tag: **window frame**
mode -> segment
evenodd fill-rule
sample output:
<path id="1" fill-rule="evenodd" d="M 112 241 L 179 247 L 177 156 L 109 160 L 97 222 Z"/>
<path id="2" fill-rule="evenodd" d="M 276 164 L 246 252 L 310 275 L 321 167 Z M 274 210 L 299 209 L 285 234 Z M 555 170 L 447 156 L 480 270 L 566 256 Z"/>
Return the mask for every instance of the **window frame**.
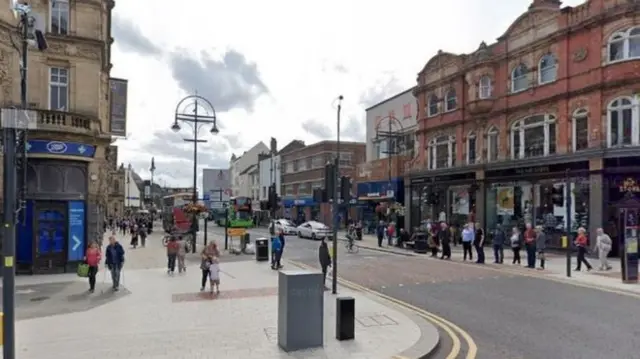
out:
<path id="1" fill-rule="evenodd" d="M 538 84 L 541 85 L 548 84 L 557 81 L 557 74 L 558 66 L 556 57 L 552 53 L 548 53 L 541 57 L 538 66 Z M 549 71 L 553 70 L 553 78 L 545 81 L 543 79 L 543 71 Z M 553 61 L 553 65 L 543 68 L 543 62 L 549 59 Z"/>
<path id="2" fill-rule="evenodd" d="M 518 93 L 527 90 L 530 86 L 528 79 L 529 68 L 528 68 L 525 64 L 521 63 L 515 67 L 511 72 L 511 93 Z M 525 85 L 523 88 L 517 89 L 516 88 L 516 83 L 518 79 L 523 79 L 527 80 Z M 516 78 L 515 72 L 519 70 L 523 71 L 523 73 Z"/>
<path id="3" fill-rule="evenodd" d="M 477 150 L 478 146 L 476 133 L 472 131 L 468 133 L 466 143 L 466 161 L 468 165 L 472 165 L 477 163 L 478 159 L 478 152 Z M 470 157 L 471 147 L 471 143 L 472 139 L 474 142 L 474 147 L 473 145 L 474 154 L 474 158 L 472 162 Z"/>
<path id="4" fill-rule="evenodd" d="M 479 79 L 478 84 L 478 98 L 481 99 L 487 99 L 492 98 L 493 94 L 493 90 L 492 81 L 491 77 L 487 75 L 484 75 Z M 483 84 L 483 80 L 489 81 L 488 82 L 488 84 Z"/>
<path id="5" fill-rule="evenodd" d="M 487 162 L 491 162 L 498 161 L 499 157 L 499 130 L 494 126 L 492 126 L 487 132 Z M 493 137 L 494 137 L 496 142 L 496 149 L 495 160 L 492 160 L 491 139 Z"/>
<path id="6" fill-rule="evenodd" d="M 62 36 L 66 36 L 70 35 L 71 29 L 70 21 L 71 15 L 71 2 L 68 0 L 59 0 L 53 1 L 49 0 L 48 32 L 52 34 Z M 63 12 L 57 7 L 61 4 L 66 5 L 66 32 L 62 33 L 60 30 L 60 19 Z M 56 32 L 53 31 L 53 20 L 56 16 L 58 20 L 58 31 Z M 54 9 L 54 3 L 57 6 Z"/>
<path id="7" fill-rule="evenodd" d="M 585 150 L 589 148 L 589 114 L 587 108 L 578 108 L 573 112 L 572 117 L 572 152 L 577 152 Z M 587 124 L 587 147 L 583 149 L 577 149 L 577 121 L 584 120 Z"/>
<path id="8" fill-rule="evenodd" d="M 438 104 L 439 100 L 437 96 L 433 94 L 428 97 L 427 106 L 427 116 L 429 117 L 433 117 L 438 115 L 439 113 L 439 109 Z M 432 110 L 432 105 L 436 106 L 435 107 L 435 111 L 433 113 Z"/>
<path id="9" fill-rule="evenodd" d="M 527 116 L 516 121 L 510 126 L 510 136 L 511 158 L 514 160 L 532 158 L 536 157 L 525 157 L 525 135 L 526 129 L 528 129 L 542 126 L 544 131 L 543 156 L 548 156 L 551 142 L 549 131 L 549 125 L 558 123 L 555 115 L 546 113 L 544 114 L 535 114 Z M 525 124 L 526 120 L 537 116 L 544 116 L 543 120 L 534 124 Z M 515 151 L 515 139 L 516 131 L 518 132 L 520 147 L 517 155 Z M 557 128 L 556 130 L 556 138 L 557 136 Z M 557 138 L 553 140 L 557 141 Z"/>
<path id="10" fill-rule="evenodd" d="M 453 152 L 453 146 L 455 146 L 455 135 L 442 135 L 442 134 L 435 137 L 429 141 L 428 158 L 429 156 L 429 169 L 433 170 L 438 169 L 437 164 L 437 147 L 441 145 L 447 144 L 447 166 L 442 168 L 449 168 L 453 167 L 454 163 Z"/>
<path id="11" fill-rule="evenodd" d="M 631 48 L 630 44 L 631 40 L 635 39 L 639 41 L 639 47 L 640 45 L 640 33 L 632 35 L 633 30 L 640 30 L 640 26 L 633 26 L 623 31 L 616 31 L 608 38 L 607 43 L 606 62 L 610 64 L 624 61 L 640 59 L 640 52 L 635 56 L 631 56 L 630 50 Z M 621 51 L 622 55 L 620 59 L 611 59 L 611 49 L 614 44 L 620 44 L 622 47 Z"/>
<path id="12" fill-rule="evenodd" d="M 623 96 L 611 100 L 607 106 L 607 126 L 606 130 L 607 148 L 616 148 L 640 145 L 640 114 L 638 101 L 635 97 Z M 611 128 L 612 124 L 612 112 L 619 111 L 618 121 L 620 121 L 623 125 L 623 110 L 631 110 L 631 144 L 612 144 Z M 619 101 L 621 102 L 626 100 L 630 103 L 626 104 L 615 104 Z M 618 126 L 619 131 L 624 131 L 623 126 Z"/>
<path id="13" fill-rule="evenodd" d="M 48 74 L 49 75 L 48 82 L 48 109 L 54 111 L 68 112 L 70 107 L 69 104 L 70 100 L 69 95 L 70 94 L 69 87 L 69 77 L 70 73 L 69 68 L 57 67 L 49 67 Z M 52 108 L 52 95 L 54 85 L 58 88 L 64 87 L 66 91 L 66 103 L 63 110 L 61 110 L 62 107 L 58 106 L 56 108 Z M 61 78 L 60 70 L 64 70 L 66 73 L 65 77 L 67 82 L 63 83 L 58 81 L 56 82 L 52 81 L 53 74 L 54 70 L 58 71 L 57 78 Z M 60 100 L 59 93 L 58 95 L 58 103 Z"/>
<path id="14" fill-rule="evenodd" d="M 444 112 L 451 112 L 457 110 L 457 94 L 455 89 L 453 88 L 449 88 L 451 89 L 448 89 L 445 95 L 445 100 L 444 104 L 445 110 Z M 452 106 L 454 107 L 449 107 L 450 103 L 448 102 L 452 101 L 453 102 Z"/>

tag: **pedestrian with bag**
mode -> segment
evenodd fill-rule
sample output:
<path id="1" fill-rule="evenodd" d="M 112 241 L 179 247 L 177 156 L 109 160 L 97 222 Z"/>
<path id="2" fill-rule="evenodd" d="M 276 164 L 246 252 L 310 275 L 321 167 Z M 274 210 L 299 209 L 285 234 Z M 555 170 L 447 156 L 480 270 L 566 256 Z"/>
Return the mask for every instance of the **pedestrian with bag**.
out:
<path id="1" fill-rule="evenodd" d="M 607 259 L 608 255 L 612 248 L 612 241 L 609 235 L 604 232 L 603 228 L 597 228 L 596 232 L 597 236 L 596 248 L 598 252 L 598 254 L 600 265 L 599 269 L 605 271 L 611 270 L 613 268 L 609 264 Z"/>
<path id="2" fill-rule="evenodd" d="M 518 228 L 517 227 L 513 227 L 512 232 L 512 234 L 510 238 L 510 243 L 513 254 L 513 257 L 512 264 L 516 264 L 520 265 L 521 263 L 521 258 L 520 254 L 522 243 L 521 238 L 521 234 Z"/>
<path id="3" fill-rule="evenodd" d="M 331 256 L 326 242 L 324 237 L 323 237 L 318 251 L 320 267 L 321 267 L 323 275 L 323 284 L 326 291 L 327 288 L 326 284 L 325 286 L 328 269 L 331 265 Z"/>
<path id="4" fill-rule="evenodd" d="M 201 286 L 200 291 L 204 291 L 206 287 L 206 283 L 210 281 L 210 270 L 212 263 L 213 265 L 214 258 L 220 258 L 220 253 L 216 243 L 213 241 L 208 243 L 206 247 L 202 249 L 201 256 L 201 263 L 200 267 L 202 271 Z"/>
<path id="5" fill-rule="evenodd" d="M 124 265 L 125 259 L 125 251 L 123 247 L 114 237 L 109 237 L 109 243 L 106 248 L 105 253 L 105 265 L 109 270 L 111 275 L 112 281 L 112 288 L 115 292 L 119 290 L 121 272 Z"/>
<path id="6" fill-rule="evenodd" d="M 583 264 L 587 267 L 587 271 L 591 271 L 592 267 L 590 263 L 586 260 L 586 256 L 588 244 L 588 239 L 586 235 L 586 230 L 581 226 L 578 230 L 578 234 L 576 239 L 574 243 L 576 245 L 578 253 L 577 254 L 577 265 L 575 271 L 581 271 L 581 265 Z"/>
<path id="7" fill-rule="evenodd" d="M 88 266 L 88 270 L 87 274 L 89 282 L 89 292 L 92 293 L 95 291 L 96 279 L 97 274 L 99 270 L 99 264 L 102 257 L 101 250 L 96 242 L 92 241 L 87 249 L 84 260 Z"/>

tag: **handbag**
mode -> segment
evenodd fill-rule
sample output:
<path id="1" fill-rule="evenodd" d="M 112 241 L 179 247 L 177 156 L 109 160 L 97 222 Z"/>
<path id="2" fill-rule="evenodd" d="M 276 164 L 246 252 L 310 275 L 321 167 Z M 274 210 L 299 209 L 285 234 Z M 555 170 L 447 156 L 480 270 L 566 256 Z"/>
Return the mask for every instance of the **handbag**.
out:
<path id="1" fill-rule="evenodd" d="M 79 277 L 86 278 L 89 276 L 89 265 L 85 263 L 81 263 L 83 264 L 79 264 L 77 270 L 77 274 Z"/>

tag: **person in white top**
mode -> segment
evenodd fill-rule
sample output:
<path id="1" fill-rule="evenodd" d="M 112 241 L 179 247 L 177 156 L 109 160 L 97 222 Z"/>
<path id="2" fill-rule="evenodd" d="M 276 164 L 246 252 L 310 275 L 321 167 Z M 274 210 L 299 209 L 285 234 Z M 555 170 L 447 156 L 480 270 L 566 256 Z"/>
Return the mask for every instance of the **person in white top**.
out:
<path id="1" fill-rule="evenodd" d="M 219 294 L 220 292 L 219 286 L 220 284 L 220 271 L 219 258 L 217 257 L 213 257 L 212 261 L 209 267 L 209 274 L 211 293 L 215 292 L 214 291 L 214 285 L 215 287 L 216 293 Z"/>
<path id="2" fill-rule="evenodd" d="M 608 263 L 607 257 L 612 248 L 612 241 L 609 235 L 604 232 L 602 228 L 597 228 L 596 232 L 597 234 L 596 248 L 598 252 L 598 255 L 600 263 L 600 270 L 609 270 L 612 268 Z"/>

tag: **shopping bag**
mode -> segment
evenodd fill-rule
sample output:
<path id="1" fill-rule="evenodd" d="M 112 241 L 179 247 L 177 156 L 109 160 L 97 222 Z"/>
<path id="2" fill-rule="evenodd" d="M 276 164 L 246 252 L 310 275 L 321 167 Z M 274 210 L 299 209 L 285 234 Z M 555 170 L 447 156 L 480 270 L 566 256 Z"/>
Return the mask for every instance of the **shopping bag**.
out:
<path id="1" fill-rule="evenodd" d="M 79 264 L 77 270 L 77 275 L 80 277 L 84 278 L 88 277 L 89 273 L 89 265 L 85 263 L 81 264 Z"/>

